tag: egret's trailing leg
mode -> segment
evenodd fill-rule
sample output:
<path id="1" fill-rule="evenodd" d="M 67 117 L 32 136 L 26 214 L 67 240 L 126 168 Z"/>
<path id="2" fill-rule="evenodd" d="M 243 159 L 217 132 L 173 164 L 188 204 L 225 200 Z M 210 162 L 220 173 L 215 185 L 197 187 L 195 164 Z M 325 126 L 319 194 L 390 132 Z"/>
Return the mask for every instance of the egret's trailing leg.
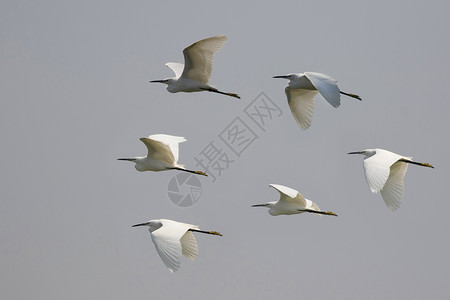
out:
<path id="1" fill-rule="evenodd" d="M 334 213 L 329 211 L 317 211 L 309 209 L 301 209 L 298 211 L 302 211 L 311 213 L 327 215 L 337 216 L 338 215 Z"/>
<path id="2" fill-rule="evenodd" d="M 355 98 L 361 101 L 363 100 L 358 95 L 350 93 L 347 93 L 340 91 L 341 94 L 351 97 Z"/>
<path id="3" fill-rule="evenodd" d="M 195 174 L 206 176 L 208 176 L 205 172 L 199 171 L 190 170 L 182 168 L 176 167 L 172 169 L 183 171 L 188 172 Z"/>
<path id="4" fill-rule="evenodd" d="M 201 233 L 214 235 L 223 236 L 221 233 L 214 231 L 206 231 L 195 229 L 191 229 L 193 228 L 189 229 L 189 231 L 199 232 Z"/>
<path id="5" fill-rule="evenodd" d="M 400 160 L 407 163 L 408 163 L 417 165 L 431 168 L 434 168 L 434 166 L 430 165 L 432 164 L 417 162 L 405 160 Z"/>
<path id="6" fill-rule="evenodd" d="M 220 91 L 216 89 L 211 88 L 207 89 L 203 89 L 210 92 L 213 92 L 229 96 L 234 97 L 240 99 L 240 96 L 238 94 L 225 92 Z"/>

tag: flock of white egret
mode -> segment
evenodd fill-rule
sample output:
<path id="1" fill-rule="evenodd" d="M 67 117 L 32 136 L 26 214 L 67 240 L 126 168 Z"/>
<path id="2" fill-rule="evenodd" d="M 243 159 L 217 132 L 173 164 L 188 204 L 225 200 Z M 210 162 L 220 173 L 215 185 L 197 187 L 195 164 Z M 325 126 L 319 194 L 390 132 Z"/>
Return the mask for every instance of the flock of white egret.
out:
<path id="1" fill-rule="evenodd" d="M 209 80 L 212 70 L 214 55 L 224 44 L 227 38 L 223 34 L 195 42 L 183 50 L 185 64 L 169 62 L 165 64 L 174 71 L 176 77 L 149 81 L 166 84 L 168 91 L 172 93 L 209 91 L 241 99 L 237 94 L 221 91 L 209 84 Z M 404 185 L 403 180 L 409 163 L 432 168 L 431 164 L 415 162 L 409 157 L 399 155 L 383 149 L 367 149 L 362 151 L 347 154 L 365 154 L 364 163 L 365 176 L 370 189 L 374 193 L 380 192 L 387 207 L 393 211 L 399 208 L 403 194 Z M 279 78 L 289 79 L 288 85 L 285 89 L 288 103 L 295 120 L 302 130 L 306 130 L 310 127 L 314 109 L 314 98 L 318 93 L 336 109 L 340 104 L 340 94 L 361 100 L 358 95 L 343 92 L 338 88 L 336 80 L 326 75 L 312 72 L 273 76 Z M 185 256 L 191 260 L 195 260 L 198 255 L 197 243 L 192 231 L 221 236 L 217 231 L 201 231 L 197 226 L 165 219 L 158 219 L 132 226 L 148 226 L 154 244 L 159 255 L 164 263 L 171 272 L 178 270 L 181 256 Z M 187 140 L 183 137 L 174 136 L 163 134 L 156 134 L 139 139 L 146 145 L 148 152 L 147 157 L 119 158 L 119 160 L 132 161 L 138 171 L 153 171 L 176 170 L 207 176 L 203 171 L 190 170 L 178 163 L 179 153 L 179 144 Z M 334 212 L 326 211 L 321 211 L 318 205 L 312 201 L 305 198 L 296 190 L 282 185 L 269 184 L 280 193 L 280 199 L 276 201 L 253 205 L 253 207 L 268 207 L 271 216 L 298 214 L 306 212 L 315 214 L 337 216 Z"/>

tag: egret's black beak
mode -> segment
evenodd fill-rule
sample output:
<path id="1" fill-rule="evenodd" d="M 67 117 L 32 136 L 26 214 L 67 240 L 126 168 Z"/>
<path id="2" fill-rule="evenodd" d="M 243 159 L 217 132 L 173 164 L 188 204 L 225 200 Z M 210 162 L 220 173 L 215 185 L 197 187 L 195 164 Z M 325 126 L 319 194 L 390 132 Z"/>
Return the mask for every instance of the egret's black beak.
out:
<path id="1" fill-rule="evenodd" d="M 164 80 L 156 80 L 148 81 L 151 83 L 167 83 L 168 80 L 166 79 Z"/>
<path id="2" fill-rule="evenodd" d="M 134 158 L 119 158 L 116 160 L 128 161 L 132 161 L 133 162 L 137 160 Z"/>
<path id="3" fill-rule="evenodd" d="M 265 207 L 269 205 L 267 204 L 257 204 L 255 205 L 250 206 L 252 207 Z"/>
<path id="4" fill-rule="evenodd" d="M 350 152 L 346 154 L 363 154 L 363 152 L 362 151 L 358 151 L 356 152 Z"/>
<path id="5" fill-rule="evenodd" d="M 273 76 L 273 78 L 279 78 L 288 79 L 291 77 L 288 75 L 280 75 L 278 76 Z"/>
<path id="6" fill-rule="evenodd" d="M 149 225 L 148 224 L 148 222 L 144 223 L 142 223 L 134 225 L 132 225 L 132 227 L 145 226 Z"/>

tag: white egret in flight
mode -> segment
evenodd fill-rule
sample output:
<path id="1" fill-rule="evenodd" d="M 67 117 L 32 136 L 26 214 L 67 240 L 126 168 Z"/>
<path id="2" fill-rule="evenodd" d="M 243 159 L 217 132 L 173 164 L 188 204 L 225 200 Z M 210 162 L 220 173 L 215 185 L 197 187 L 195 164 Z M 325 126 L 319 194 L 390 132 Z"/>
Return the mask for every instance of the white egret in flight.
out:
<path id="1" fill-rule="evenodd" d="M 173 70 L 175 74 L 175 77 L 161 80 L 153 80 L 149 82 L 155 82 L 167 84 L 167 90 L 172 93 L 183 92 L 191 92 L 208 91 L 230 96 L 240 99 L 238 95 L 234 93 L 222 92 L 209 84 L 209 80 L 211 75 L 214 55 L 224 44 L 227 39 L 224 35 L 219 35 L 213 37 L 207 38 L 194 43 L 183 50 L 185 64 L 175 63 L 172 62 L 166 63 L 166 66 Z"/>
<path id="2" fill-rule="evenodd" d="M 310 127 L 314 109 L 314 103 L 313 99 L 318 92 L 335 108 L 339 107 L 340 103 L 340 93 L 360 100 L 362 99 L 357 95 L 340 91 L 337 85 L 337 81 L 329 76 L 323 74 L 311 72 L 306 72 L 304 73 L 294 73 L 286 75 L 276 76 L 272 78 L 282 78 L 290 80 L 285 90 L 289 106 L 294 117 L 301 129 L 305 130 Z"/>
<path id="3" fill-rule="evenodd" d="M 327 211 L 321 211 L 318 205 L 312 201 L 304 198 L 299 192 L 291 188 L 282 185 L 274 184 L 269 184 L 269 186 L 275 189 L 280 193 L 280 197 L 279 201 L 275 201 L 264 204 L 260 204 L 252 205 L 252 207 L 269 207 L 269 214 L 273 216 L 281 215 L 285 215 L 298 214 L 306 212 L 318 214 L 338 216 L 335 213 Z"/>
<path id="4" fill-rule="evenodd" d="M 407 170 L 408 164 L 413 164 L 426 167 L 434 168 L 433 166 L 427 163 L 423 163 L 412 161 L 412 157 L 407 157 L 382 149 L 368 149 L 361 151 L 347 153 L 350 154 L 360 154 L 365 155 L 364 162 L 365 177 L 370 188 L 373 193 L 376 193 L 380 191 L 382 197 L 386 205 L 390 210 L 394 211 L 400 207 L 402 196 L 403 196 L 404 184 L 403 180 Z"/>
<path id="5" fill-rule="evenodd" d="M 153 242 L 160 257 L 170 272 L 174 272 L 178 270 L 180 265 L 180 259 L 182 254 L 192 261 L 196 259 L 198 255 L 198 251 L 197 242 L 192 232 L 197 232 L 221 236 L 223 235 L 215 231 L 206 231 L 200 230 L 197 226 L 166 219 L 160 219 L 158 220 L 153 220 L 143 223 L 134 225 L 131 227 L 144 226 L 149 226 L 149 231 Z"/>
<path id="6" fill-rule="evenodd" d="M 179 148 L 178 144 L 187 141 L 184 137 L 173 136 L 164 134 L 157 134 L 151 135 L 148 138 L 144 137 L 139 139 L 146 145 L 148 152 L 147 157 L 120 158 L 117 160 L 131 161 L 135 163 L 135 167 L 139 172 L 148 171 L 158 171 L 171 170 L 173 169 L 192 173 L 207 176 L 204 172 L 185 169 L 184 165 L 178 164 L 179 152 Z"/>

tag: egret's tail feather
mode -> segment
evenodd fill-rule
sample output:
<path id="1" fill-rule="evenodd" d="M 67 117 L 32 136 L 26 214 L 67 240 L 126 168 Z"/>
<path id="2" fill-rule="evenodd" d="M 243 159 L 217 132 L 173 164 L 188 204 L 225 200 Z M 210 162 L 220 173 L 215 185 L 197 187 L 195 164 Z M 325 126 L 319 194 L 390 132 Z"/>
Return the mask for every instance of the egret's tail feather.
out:
<path id="1" fill-rule="evenodd" d="M 358 95 L 350 93 L 347 93 L 340 91 L 340 93 L 345 95 L 351 97 L 355 98 L 361 101 L 363 100 Z"/>

